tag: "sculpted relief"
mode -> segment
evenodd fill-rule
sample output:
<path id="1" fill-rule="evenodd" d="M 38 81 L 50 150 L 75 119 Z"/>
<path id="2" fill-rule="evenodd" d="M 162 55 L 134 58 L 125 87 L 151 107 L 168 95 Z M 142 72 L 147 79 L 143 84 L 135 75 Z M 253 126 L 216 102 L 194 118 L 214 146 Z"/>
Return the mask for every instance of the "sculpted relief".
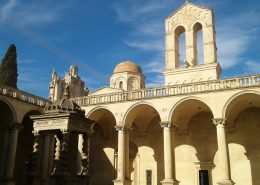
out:
<path id="1" fill-rule="evenodd" d="M 192 24 L 193 26 L 193 23 L 199 20 L 203 20 L 203 22 L 208 19 L 205 18 L 210 17 L 209 15 L 208 17 L 209 11 L 209 10 L 204 9 L 196 7 L 192 5 L 187 4 L 181 9 L 166 20 L 167 21 L 166 26 L 166 32 L 167 34 L 171 34 L 176 26 L 180 24 L 187 27 L 190 31 L 191 27 Z M 211 23 L 208 20 L 207 23 L 205 24 L 209 25 Z"/>

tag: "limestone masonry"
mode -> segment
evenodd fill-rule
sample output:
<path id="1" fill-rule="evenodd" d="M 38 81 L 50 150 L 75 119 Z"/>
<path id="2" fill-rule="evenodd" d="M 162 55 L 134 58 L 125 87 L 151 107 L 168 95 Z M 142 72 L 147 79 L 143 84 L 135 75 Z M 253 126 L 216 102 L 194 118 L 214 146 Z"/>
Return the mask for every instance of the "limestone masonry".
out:
<path id="1" fill-rule="evenodd" d="M 161 72 L 165 79 L 164 87 L 145 88 L 145 78 L 139 65 L 131 61 L 125 61 L 116 65 L 109 80 L 109 86 L 98 88 L 90 93 L 78 74 L 77 66 L 71 66 L 69 73 L 62 79 L 53 71 L 50 86 L 49 100 L 44 99 L 7 86 L 0 85 L 0 185 L 51 185 L 55 184 L 78 185 L 219 185 L 260 185 L 260 75 L 243 76 L 225 79 L 220 78 L 221 68 L 217 59 L 217 53 L 213 10 L 187 2 L 165 20 L 165 69 Z M 179 38 L 182 33 L 185 37 L 185 56 L 184 65 L 180 59 Z M 202 31 L 203 61 L 199 61 L 197 43 L 198 31 Z"/>

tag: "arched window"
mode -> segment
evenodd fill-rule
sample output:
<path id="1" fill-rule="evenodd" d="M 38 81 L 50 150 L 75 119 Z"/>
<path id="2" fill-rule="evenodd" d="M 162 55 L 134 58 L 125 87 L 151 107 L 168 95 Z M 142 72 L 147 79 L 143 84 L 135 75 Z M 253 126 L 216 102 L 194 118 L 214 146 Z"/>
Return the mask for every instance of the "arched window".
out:
<path id="1" fill-rule="evenodd" d="M 194 60 L 196 64 L 204 64 L 203 47 L 203 38 L 202 27 L 201 23 L 196 22 L 198 23 L 194 24 L 193 28 L 194 40 L 194 58 L 195 56 Z"/>
<path id="2" fill-rule="evenodd" d="M 119 83 L 119 88 L 122 89 L 123 89 L 123 82 L 121 80 Z"/>
<path id="3" fill-rule="evenodd" d="M 182 67 L 184 66 L 184 62 L 186 53 L 185 48 L 186 45 L 185 44 L 186 40 L 185 35 L 185 28 L 182 26 L 180 26 L 176 28 L 174 33 L 175 37 L 175 44 L 174 42 L 175 48 L 175 60 L 176 64 L 175 65 L 178 69 L 178 67 Z"/>

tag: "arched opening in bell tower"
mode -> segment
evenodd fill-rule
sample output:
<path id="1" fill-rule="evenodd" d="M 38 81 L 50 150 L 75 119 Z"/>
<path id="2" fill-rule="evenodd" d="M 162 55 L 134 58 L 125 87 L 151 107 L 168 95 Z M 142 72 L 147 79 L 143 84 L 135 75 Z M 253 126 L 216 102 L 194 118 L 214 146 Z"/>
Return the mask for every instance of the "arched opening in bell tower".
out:
<path id="1" fill-rule="evenodd" d="M 186 57 L 184 56 L 186 56 L 186 52 L 185 48 L 186 46 L 185 42 L 186 42 L 185 32 L 185 28 L 182 26 L 178 26 L 175 30 L 174 34 L 175 36 L 175 51 L 176 55 L 175 56 L 176 68 L 183 67 L 184 65 L 184 61 Z"/>
<path id="2" fill-rule="evenodd" d="M 196 64 L 204 64 L 204 60 L 203 43 L 203 37 L 202 24 L 198 22 L 194 24 L 193 29 L 194 46 L 194 60 Z"/>

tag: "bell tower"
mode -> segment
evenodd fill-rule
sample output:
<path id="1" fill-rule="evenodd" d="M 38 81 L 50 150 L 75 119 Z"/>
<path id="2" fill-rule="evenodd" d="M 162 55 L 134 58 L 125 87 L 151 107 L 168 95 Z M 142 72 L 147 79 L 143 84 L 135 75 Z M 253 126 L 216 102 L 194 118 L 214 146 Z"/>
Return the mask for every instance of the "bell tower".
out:
<path id="1" fill-rule="evenodd" d="M 203 81 L 212 80 L 218 79 L 221 71 L 221 68 L 217 60 L 216 47 L 215 33 L 214 22 L 214 15 L 212 10 L 191 3 L 186 1 L 177 11 L 168 17 L 165 21 L 165 32 L 166 52 L 165 50 L 166 57 L 166 61 L 165 70 L 163 71 L 165 78 L 165 85 L 171 85 L 187 83 L 199 81 Z M 185 36 L 185 52 L 184 65 L 182 66 L 180 65 L 179 42 L 179 37 L 183 32 Z M 202 38 L 203 61 L 202 65 L 198 60 L 197 35 L 200 30 L 202 31 Z"/>

